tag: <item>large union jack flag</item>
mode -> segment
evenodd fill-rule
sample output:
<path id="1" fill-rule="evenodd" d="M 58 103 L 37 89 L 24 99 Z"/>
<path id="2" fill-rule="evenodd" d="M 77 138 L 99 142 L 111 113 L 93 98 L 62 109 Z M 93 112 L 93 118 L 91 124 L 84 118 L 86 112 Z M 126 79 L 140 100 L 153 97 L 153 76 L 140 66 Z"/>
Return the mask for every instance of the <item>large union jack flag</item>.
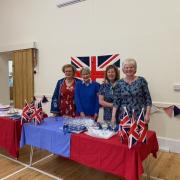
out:
<path id="1" fill-rule="evenodd" d="M 95 56 L 77 57 L 71 57 L 71 64 L 75 66 L 77 69 L 76 77 L 80 77 L 80 71 L 82 67 L 88 67 L 90 69 L 91 73 L 91 79 L 93 80 L 100 79 L 104 78 L 104 72 L 107 66 L 111 64 L 113 64 L 117 66 L 119 69 L 120 65 L 120 55 L 118 54 L 115 54 L 111 55 Z"/>

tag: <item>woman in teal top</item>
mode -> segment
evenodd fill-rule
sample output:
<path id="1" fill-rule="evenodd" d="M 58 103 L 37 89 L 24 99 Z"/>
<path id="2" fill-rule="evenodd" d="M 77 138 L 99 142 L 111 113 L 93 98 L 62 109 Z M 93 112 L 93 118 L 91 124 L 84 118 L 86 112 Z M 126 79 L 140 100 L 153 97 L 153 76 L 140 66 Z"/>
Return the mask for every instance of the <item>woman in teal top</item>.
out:
<path id="1" fill-rule="evenodd" d="M 112 112 L 114 97 L 114 88 L 116 84 L 116 83 L 119 79 L 119 73 L 118 68 L 114 65 L 108 65 L 105 72 L 105 76 L 103 84 L 101 84 L 99 94 L 99 102 L 101 106 L 102 106 L 104 111 L 103 120 L 107 121 L 111 121 L 112 116 Z M 118 117 L 118 112 L 116 112 L 116 117 Z"/>

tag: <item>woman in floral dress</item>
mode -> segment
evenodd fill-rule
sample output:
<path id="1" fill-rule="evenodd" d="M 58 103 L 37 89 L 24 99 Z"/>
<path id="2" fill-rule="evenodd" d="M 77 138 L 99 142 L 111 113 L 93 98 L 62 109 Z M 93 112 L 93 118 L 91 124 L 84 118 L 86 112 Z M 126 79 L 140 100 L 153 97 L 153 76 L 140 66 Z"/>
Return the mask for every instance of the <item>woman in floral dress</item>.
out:
<path id="1" fill-rule="evenodd" d="M 56 116 L 64 116 L 75 117 L 76 113 L 74 97 L 75 87 L 76 83 L 80 81 L 80 80 L 74 77 L 76 70 L 74 66 L 70 64 L 67 64 L 63 66 L 62 71 L 64 72 L 65 76 L 66 77 L 59 80 L 58 81 L 56 85 L 52 99 L 51 106 L 51 113 L 52 113 Z"/>
<path id="2" fill-rule="evenodd" d="M 150 93 L 148 88 L 148 84 L 144 77 L 138 76 L 136 76 L 137 64 L 135 60 L 133 59 L 127 59 L 123 62 L 122 67 L 123 72 L 125 75 L 125 77 L 117 82 L 117 84 L 115 88 L 114 99 L 112 117 L 111 121 L 114 123 L 116 121 L 116 117 L 115 115 L 117 110 L 119 110 L 120 114 L 118 120 L 123 119 L 124 109 L 125 107 L 130 117 L 134 114 L 136 115 L 135 119 L 137 119 L 141 112 L 143 108 L 144 110 L 144 119 L 146 123 L 149 123 L 150 117 L 150 112 L 152 104 Z"/>

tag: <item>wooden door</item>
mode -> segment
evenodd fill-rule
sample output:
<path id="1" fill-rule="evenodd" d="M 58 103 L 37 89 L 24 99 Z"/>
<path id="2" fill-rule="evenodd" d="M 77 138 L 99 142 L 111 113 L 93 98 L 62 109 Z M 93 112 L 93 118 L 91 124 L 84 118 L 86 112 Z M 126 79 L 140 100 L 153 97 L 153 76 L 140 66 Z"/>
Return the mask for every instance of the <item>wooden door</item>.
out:
<path id="1" fill-rule="evenodd" d="M 21 110 L 24 105 L 26 99 L 28 103 L 29 102 L 32 101 L 32 100 L 34 96 L 34 61 L 35 55 L 34 57 L 35 51 L 35 49 L 26 49 L 22 50 L 18 50 L 13 52 L 13 76 L 14 80 L 13 85 L 13 99 L 15 108 L 20 108 Z"/>

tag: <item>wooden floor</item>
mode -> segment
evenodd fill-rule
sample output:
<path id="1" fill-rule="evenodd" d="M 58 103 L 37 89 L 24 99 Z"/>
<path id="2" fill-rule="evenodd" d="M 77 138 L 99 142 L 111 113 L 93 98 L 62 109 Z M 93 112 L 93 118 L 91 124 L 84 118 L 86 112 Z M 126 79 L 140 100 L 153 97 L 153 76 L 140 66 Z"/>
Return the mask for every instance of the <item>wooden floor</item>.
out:
<path id="1" fill-rule="evenodd" d="M 2 150 L 0 150 L 0 179 L 17 180 L 21 179 L 21 180 L 25 179 L 42 180 L 56 179 L 73 180 L 122 180 L 125 178 L 120 177 L 107 173 L 95 170 L 96 169 L 89 168 L 67 159 L 55 155 L 51 155 L 47 152 L 42 150 L 36 149 L 34 151 L 33 164 L 31 169 L 28 165 L 29 163 L 29 154 L 30 150 L 29 146 L 24 147 L 26 148 L 21 149 L 20 154 L 18 161 L 14 159 L 9 156 Z M 158 152 L 158 158 L 156 159 L 150 156 L 149 159 L 144 162 L 145 171 L 147 171 L 146 165 L 149 161 L 149 169 L 151 177 L 150 179 L 155 179 L 176 180 L 180 180 L 180 154 L 171 153 L 163 152 Z M 139 178 L 141 180 L 147 179 L 145 174 Z M 45 157 L 49 157 L 39 162 L 37 161 Z"/>

